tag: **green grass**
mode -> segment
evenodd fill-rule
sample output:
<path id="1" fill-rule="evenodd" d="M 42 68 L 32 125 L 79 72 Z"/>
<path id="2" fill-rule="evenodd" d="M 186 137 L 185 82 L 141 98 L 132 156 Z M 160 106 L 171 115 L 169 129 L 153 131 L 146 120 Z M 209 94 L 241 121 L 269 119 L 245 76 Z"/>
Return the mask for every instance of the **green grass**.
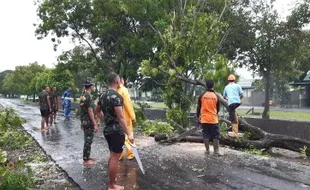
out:
<path id="1" fill-rule="evenodd" d="M 270 111 L 270 116 L 271 118 L 282 119 L 294 120 L 305 121 L 310 121 L 310 113 L 304 112 L 295 112 L 277 111 Z M 237 112 L 239 115 L 243 116 L 248 116 L 250 117 L 254 115 L 252 115 L 250 114 L 246 115 L 247 110 L 240 110 L 240 108 Z M 263 116 L 262 115 L 263 110 L 256 110 L 255 113 L 259 113 L 261 115 L 255 115 L 254 116 L 259 117 Z"/>
<path id="2" fill-rule="evenodd" d="M 270 114 L 271 118 L 280 119 L 285 119 L 303 121 L 310 121 L 310 113 L 304 112 L 296 112 L 278 111 L 270 111 Z M 247 110 L 238 109 L 238 114 L 242 116 L 257 117 L 261 117 L 262 115 L 263 110 L 255 110 L 255 113 L 259 113 L 259 115 L 252 115 L 250 114 L 246 115 Z M 164 109 L 168 107 L 162 102 L 151 102 L 153 103 L 149 103 L 150 107 L 156 109 Z M 193 105 L 192 110 L 194 110 L 197 108 L 194 106 Z M 135 103 L 135 107 L 139 108 L 140 107 L 136 104 Z"/>
<path id="3" fill-rule="evenodd" d="M 151 106 L 151 108 L 158 109 L 164 109 L 168 107 L 162 102 L 151 102 L 153 103 L 149 103 L 147 104 Z M 138 108 L 139 108 L 139 105 L 135 103 L 134 106 Z"/>

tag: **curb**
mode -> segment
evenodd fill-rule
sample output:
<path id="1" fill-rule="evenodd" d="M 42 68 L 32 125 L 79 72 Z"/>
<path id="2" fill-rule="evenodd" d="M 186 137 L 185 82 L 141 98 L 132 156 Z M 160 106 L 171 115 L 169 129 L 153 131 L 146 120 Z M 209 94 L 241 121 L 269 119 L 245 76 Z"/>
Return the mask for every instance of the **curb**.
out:
<path id="1" fill-rule="evenodd" d="M 58 164 L 57 163 L 45 150 L 32 135 L 22 126 L 21 126 L 23 131 L 26 133 L 33 139 L 36 144 L 43 152 L 58 168 L 62 171 L 67 178 L 69 182 L 75 185 L 78 189 L 83 190 L 80 185 L 76 182 L 74 180 L 67 172 L 66 170 L 65 170 Z"/>

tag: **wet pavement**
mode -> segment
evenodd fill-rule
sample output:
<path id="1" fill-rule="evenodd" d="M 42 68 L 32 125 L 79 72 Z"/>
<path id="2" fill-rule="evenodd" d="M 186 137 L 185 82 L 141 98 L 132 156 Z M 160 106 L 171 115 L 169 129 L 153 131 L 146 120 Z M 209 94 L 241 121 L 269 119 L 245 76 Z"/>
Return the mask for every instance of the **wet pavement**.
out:
<path id="1" fill-rule="evenodd" d="M 204 148 L 202 144 L 190 143 L 184 143 L 167 146 L 157 144 L 151 137 L 138 136 L 136 141 L 146 174 L 143 175 L 135 161 L 129 161 L 125 160 L 119 163 L 119 167 L 118 184 L 125 185 L 126 190 L 136 189 L 143 190 L 160 190 L 164 189 L 175 190 L 185 190 L 243 189 L 247 190 L 276 189 L 286 190 L 299 189 L 310 189 L 310 167 L 296 163 L 272 158 L 266 158 L 224 148 L 221 149 L 226 155 L 222 157 L 216 157 L 204 154 Z M 37 140 L 47 153 L 55 160 L 57 164 L 67 172 L 69 176 L 85 190 L 98 190 L 107 189 L 107 167 L 108 151 L 107 144 L 101 132 L 96 133 L 92 147 L 92 157 L 97 158 L 97 164 L 89 168 L 83 167 L 82 162 L 83 134 L 78 119 L 73 119 L 65 122 L 62 116 L 58 117 L 58 124 L 42 134 L 40 130 L 40 113 L 38 107 L 24 104 L 20 100 L 4 99 L 0 99 L 0 104 L 13 107 L 27 122 L 22 126 Z"/>

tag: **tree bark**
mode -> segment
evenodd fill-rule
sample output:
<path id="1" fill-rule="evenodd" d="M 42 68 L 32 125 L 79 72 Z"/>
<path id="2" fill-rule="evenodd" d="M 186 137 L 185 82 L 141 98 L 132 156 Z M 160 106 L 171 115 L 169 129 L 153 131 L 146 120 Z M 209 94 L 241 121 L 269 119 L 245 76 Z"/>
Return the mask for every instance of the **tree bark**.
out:
<path id="1" fill-rule="evenodd" d="M 267 70 L 264 74 L 265 82 L 265 101 L 264 110 L 262 116 L 263 119 L 270 119 L 270 113 L 269 115 L 270 107 L 270 103 L 269 105 L 270 97 L 270 89 L 271 85 L 270 80 L 271 80 L 270 71 L 268 68 Z"/>
<path id="2" fill-rule="evenodd" d="M 225 134 L 221 134 L 221 138 L 220 140 L 221 144 L 227 145 L 231 147 L 238 148 L 250 148 L 263 149 L 267 149 L 271 147 L 275 147 L 282 148 L 298 152 L 305 147 L 310 147 L 310 141 L 284 135 L 280 135 L 268 133 L 255 126 L 248 124 L 242 117 L 241 119 L 242 127 L 239 128 L 252 134 L 249 139 L 243 138 L 232 138 Z M 196 132 L 201 127 L 193 127 L 193 128 L 183 133 L 176 137 L 172 138 L 166 140 L 166 142 L 172 143 L 180 141 L 185 142 L 193 142 L 202 143 L 203 141 L 202 132 Z M 307 148 L 306 152 L 307 156 L 310 156 L 310 148 Z M 229 124 L 230 124 L 230 121 L 226 120 L 221 120 Z"/>

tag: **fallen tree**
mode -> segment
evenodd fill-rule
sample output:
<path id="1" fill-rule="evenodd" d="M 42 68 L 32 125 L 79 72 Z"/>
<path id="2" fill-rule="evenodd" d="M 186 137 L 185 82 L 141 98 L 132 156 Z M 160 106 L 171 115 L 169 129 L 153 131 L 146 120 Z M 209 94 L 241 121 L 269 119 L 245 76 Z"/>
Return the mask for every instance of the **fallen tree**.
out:
<path id="1" fill-rule="evenodd" d="M 231 147 L 238 148 L 245 148 L 268 149 L 274 147 L 286 149 L 299 152 L 306 147 L 306 152 L 307 156 L 310 156 L 310 141 L 302 139 L 284 135 L 272 134 L 265 131 L 261 129 L 246 122 L 244 118 L 239 117 L 239 130 L 246 132 L 250 134 L 248 138 L 232 138 L 225 134 L 221 134 L 221 144 L 227 145 Z M 196 126 L 193 128 L 183 132 L 177 136 L 170 138 L 167 137 L 167 135 L 159 134 L 161 135 L 155 135 L 155 141 L 162 141 L 166 143 L 173 143 L 182 141 L 195 142 L 203 142 L 202 135 L 198 135 L 196 131 L 200 129 L 200 127 Z M 180 75 L 176 76 L 185 82 L 190 83 L 196 85 L 200 85 L 205 87 L 205 85 L 202 81 L 196 80 L 192 80 Z M 221 104 L 228 110 L 228 105 L 227 101 L 223 98 L 221 94 L 217 93 L 219 99 Z M 219 120 L 226 123 L 230 126 L 231 122 L 223 118 Z M 177 127 L 182 129 L 183 129 L 182 125 Z"/>
<path id="2" fill-rule="evenodd" d="M 273 134 L 266 132 L 261 129 L 246 122 L 245 118 L 240 118 L 240 128 L 243 132 L 247 132 L 251 135 L 248 137 L 232 138 L 225 134 L 221 134 L 221 141 L 220 139 L 221 144 L 230 146 L 231 147 L 239 149 L 240 148 L 249 148 L 264 149 L 268 149 L 272 147 L 277 147 L 299 152 L 306 147 L 310 147 L 310 141 L 305 140 L 298 138 L 282 135 Z M 167 138 L 167 136 L 162 134 L 158 135 L 155 135 L 155 140 L 158 141 L 162 140 L 166 143 L 187 142 L 196 142 L 203 143 L 202 132 L 197 132 L 201 127 L 196 126 L 182 133 L 181 134 L 171 138 Z M 229 120 L 221 119 L 221 121 L 226 123 L 229 125 L 231 124 Z M 310 156 L 310 148 L 307 148 L 306 151 L 307 156 Z"/>

